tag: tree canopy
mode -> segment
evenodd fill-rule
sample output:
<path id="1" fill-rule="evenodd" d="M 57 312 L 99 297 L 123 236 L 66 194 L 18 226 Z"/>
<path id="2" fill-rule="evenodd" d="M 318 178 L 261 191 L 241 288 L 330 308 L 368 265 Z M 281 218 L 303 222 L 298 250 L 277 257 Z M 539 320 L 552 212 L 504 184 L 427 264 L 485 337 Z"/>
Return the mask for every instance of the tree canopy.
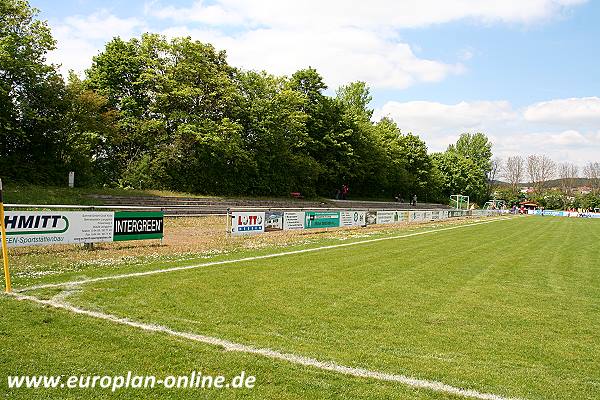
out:
<path id="1" fill-rule="evenodd" d="M 26 182 L 57 184 L 64 183 L 67 171 L 76 170 L 78 184 L 171 189 L 197 193 L 228 195 L 287 195 L 291 192 L 301 192 L 307 196 L 331 196 L 343 185 L 348 185 L 352 195 L 368 198 L 411 198 L 415 193 L 422 200 L 446 202 L 449 194 L 462 193 L 483 201 L 485 196 L 485 178 L 491 167 L 491 145 L 484 133 L 465 134 L 444 153 L 429 154 L 425 142 L 416 135 L 402 133 L 397 123 L 387 117 L 374 121 L 370 90 L 366 82 L 352 82 L 338 88 L 332 97 L 322 76 L 312 66 L 299 70 L 290 76 L 274 76 L 267 72 L 247 71 L 229 65 L 225 52 L 188 37 L 169 39 L 156 34 L 147 34 L 126 41 L 118 37 L 108 42 L 82 78 L 72 73 L 66 81 L 45 60 L 46 53 L 55 47 L 47 23 L 35 19 L 37 11 L 24 0 L 0 0 L 0 169 L 4 177 Z"/>

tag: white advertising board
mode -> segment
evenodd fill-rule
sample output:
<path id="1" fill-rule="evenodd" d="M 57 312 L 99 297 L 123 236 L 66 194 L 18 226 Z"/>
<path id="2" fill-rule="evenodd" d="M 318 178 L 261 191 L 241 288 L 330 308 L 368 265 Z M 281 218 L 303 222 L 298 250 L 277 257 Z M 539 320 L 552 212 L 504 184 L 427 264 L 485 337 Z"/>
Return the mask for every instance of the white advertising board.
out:
<path id="1" fill-rule="evenodd" d="M 297 230 L 304 229 L 305 212 L 289 212 L 285 211 L 283 218 L 283 230 Z"/>
<path id="2" fill-rule="evenodd" d="M 23 211 L 15 212 L 9 211 L 4 214 L 7 233 L 7 243 L 9 247 L 41 245 L 113 242 L 114 212 L 55 212 Z"/>
<path id="3" fill-rule="evenodd" d="M 366 226 L 366 211 L 340 211 L 340 227 L 362 227 Z"/>
<path id="4" fill-rule="evenodd" d="M 417 221 L 421 221 L 425 220 L 425 213 L 422 211 L 410 211 L 409 214 L 409 222 Z"/>
<path id="5" fill-rule="evenodd" d="M 408 211 L 377 211 L 377 215 L 376 224 L 392 224 L 396 223 L 407 222 L 408 218 Z"/>
<path id="6" fill-rule="evenodd" d="M 231 235 L 248 235 L 261 233 L 265 232 L 265 212 L 231 212 Z"/>

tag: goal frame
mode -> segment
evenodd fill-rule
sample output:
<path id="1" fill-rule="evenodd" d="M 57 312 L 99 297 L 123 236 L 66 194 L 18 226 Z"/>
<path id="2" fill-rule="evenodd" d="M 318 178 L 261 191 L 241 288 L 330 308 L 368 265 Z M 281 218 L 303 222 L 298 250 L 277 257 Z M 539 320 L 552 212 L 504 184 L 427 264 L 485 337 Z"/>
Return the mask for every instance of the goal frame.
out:
<path id="1" fill-rule="evenodd" d="M 460 210 L 464 209 L 462 207 L 466 202 L 466 210 L 469 210 L 470 204 L 470 200 L 469 196 L 467 196 L 458 194 L 456 195 L 452 195 L 450 196 L 451 202 L 453 202 L 455 206 L 455 209 Z"/>

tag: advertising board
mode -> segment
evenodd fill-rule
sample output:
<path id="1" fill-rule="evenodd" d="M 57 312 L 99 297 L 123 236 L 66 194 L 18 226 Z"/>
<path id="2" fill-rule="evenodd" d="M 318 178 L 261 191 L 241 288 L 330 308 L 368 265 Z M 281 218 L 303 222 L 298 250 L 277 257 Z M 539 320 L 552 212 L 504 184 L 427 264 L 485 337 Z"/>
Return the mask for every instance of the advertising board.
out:
<path id="1" fill-rule="evenodd" d="M 137 240 L 152 239 L 162 239 L 164 227 L 163 212 L 114 212 L 114 220 L 113 241 Z"/>
<path id="2" fill-rule="evenodd" d="M 334 228 L 340 226 L 340 213 L 336 211 L 305 211 L 304 226 L 305 229 L 318 228 Z"/>
<path id="3" fill-rule="evenodd" d="M 7 243 L 9 247 L 41 245 L 113 242 L 113 231 L 114 223 L 113 212 L 81 212 L 73 211 L 69 212 L 37 211 L 6 211 L 5 216 L 5 223 L 7 234 Z"/>
<path id="4" fill-rule="evenodd" d="M 283 218 L 283 230 L 299 230 L 304 229 L 304 224 L 305 212 L 289 212 L 285 211 Z"/>
<path id="5" fill-rule="evenodd" d="M 278 231 L 283 230 L 283 226 L 284 214 L 282 211 L 266 211 L 265 214 L 265 232 Z"/>
<path id="6" fill-rule="evenodd" d="M 366 226 L 366 211 L 340 211 L 340 227 L 362 227 Z"/>
<path id="7" fill-rule="evenodd" d="M 231 235 L 248 235 L 261 233 L 265 232 L 265 212 L 239 212 L 235 211 L 231 213 Z"/>
<path id="8" fill-rule="evenodd" d="M 408 211 L 389 211 L 386 210 L 382 211 L 377 211 L 377 215 L 376 224 L 392 224 L 396 223 L 407 222 L 409 213 Z"/>

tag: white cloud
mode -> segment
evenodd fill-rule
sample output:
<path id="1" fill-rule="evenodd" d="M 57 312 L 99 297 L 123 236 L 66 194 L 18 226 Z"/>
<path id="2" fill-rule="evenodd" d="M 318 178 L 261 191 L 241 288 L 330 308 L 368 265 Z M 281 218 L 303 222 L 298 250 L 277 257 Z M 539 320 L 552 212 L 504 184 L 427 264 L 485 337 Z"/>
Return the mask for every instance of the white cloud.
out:
<path id="1" fill-rule="evenodd" d="M 328 85 L 334 88 L 351 81 L 362 80 L 368 82 L 371 87 L 401 89 L 408 87 L 418 82 L 435 82 L 445 79 L 448 75 L 461 73 L 466 69 L 460 64 L 449 64 L 417 57 L 409 45 L 387 40 L 372 32 L 351 28 L 343 28 L 332 30 L 297 31 L 293 29 L 279 30 L 265 28 L 248 31 L 233 37 L 225 35 L 216 30 L 190 29 L 184 26 L 168 28 L 161 33 L 170 37 L 188 35 L 198 40 L 212 43 L 218 48 L 227 48 L 229 62 L 233 65 L 241 66 L 246 69 L 266 70 L 273 74 L 290 75 L 299 69 L 311 66 L 316 68 L 325 78 Z"/>
<path id="2" fill-rule="evenodd" d="M 530 23 L 550 18 L 585 0 L 530 0 L 526 1 L 508 0 L 497 2 L 474 0 L 443 1 L 437 0 L 373 0 L 368 2 L 343 0 L 305 0 L 301 2 L 285 0 L 218 0 L 212 1 L 198 0 L 186 7 L 177 7 L 156 1 L 146 4 L 145 11 L 148 16 L 174 22 L 178 26 L 169 28 L 166 32 L 186 32 L 196 39 L 210 42 L 227 50 L 231 63 L 241 67 L 288 75 L 309 65 L 317 68 L 331 87 L 357 80 L 365 80 L 372 88 L 403 89 L 422 82 L 438 82 L 450 76 L 465 72 L 466 68 L 460 61 L 468 61 L 473 55 L 471 48 L 460 52 L 455 60 L 434 60 L 416 55 L 413 46 L 402 41 L 398 30 L 466 19 L 488 23 Z"/>
<path id="3" fill-rule="evenodd" d="M 571 129 L 571 130 L 564 131 L 557 134 L 553 134 L 549 135 L 549 142 L 561 146 L 582 145 L 590 144 L 590 141 L 579 132 Z"/>
<path id="4" fill-rule="evenodd" d="M 127 39 L 144 31 L 145 22 L 136 18 L 120 18 L 103 9 L 90 15 L 84 16 L 69 16 L 62 21 L 51 25 L 53 35 L 57 42 L 57 49 L 48 54 L 48 62 L 61 65 L 61 71 L 65 76 L 69 68 L 81 73 L 91 65 L 92 59 L 104 46 L 106 42 L 117 36 Z"/>
<path id="5" fill-rule="evenodd" d="M 237 12 L 231 12 L 221 5 L 214 5 L 206 4 L 202 1 L 195 1 L 191 7 L 175 7 L 171 5 L 161 7 L 157 7 L 155 2 L 146 4 L 145 9 L 146 14 L 161 19 L 169 19 L 180 22 L 200 22 L 205 24 L 220 25 L 227 25 L 240 24 L 244 23 L 245 17 Z"/>
<path id="6" fill-rule="evenodd" d="M 546 151 L 554 149 L 563 151 L 569 149 L 577 149 L 584 147 L 593 146 L 595 141 L 592 134 L 587 136 L 578 131 L 573 129 L 569 129 L 561 132 L 537 132 L 521 134 L 518 135 L 521 141 L 533 144 L 538 148 Z M 514 136 L 508 135 L 509 140 L 514 140 Z"/>
<path id="7" fill-rule="evenodd" d="M 453 105 L 424 101 L 413 101 L 401 103 L 392 101 L 385 104 L 377 113 L 376 117 L 390 116 L 415 133 L 424 132 L 461 131 L 482 129 L 488 122 L 508 121 L 515 118 L 516 114 L 508 101 L 491 101 L 461 102 Z"/>
<path id="8" fill-rule="evenodd" d="M 473 0 L 442 1 L 438 0 L 373 0 L 369 2 L 341 0 L 306 0 L 302 2 L 283 0 L 196 0 L 188 6 L 178 7 L 159 1 L 147 1 L 143 18 L 160 24 L 165 33 L 189 34 L 194 38 L 213 43 L 216 47 L 227 50 L 232 64 L 244 68 L 263 70 L 278 74 L 290 74 L 309 65 L 317 68 L 331 87 L 357 80 L 367 81 L 374 88 L 402 89 L 421 82 L 436 82 L 467 70 L 461 62 L 468 61 L 473 54 L 470 49 L 457 54 L 457 60 L 435 60 L 416 55 L 413 46 L 402 41 L 397 32 L 401 29 L 438 24 L 464 19 L 477 21 L 507 23 L 529 23 L 550 18 L 586 0 L 530 0 L 526 2 L 511 0 L 496 2 Z M 92 15 L 68 17 L 53 26 L 59 49 L 49 56 L 50 61 L 63 64 L 63 71 L 72 68 L 80 72 L 90 65 L 91 59 L 111 37 L 120 36 L 127 39 L 144 31 L 147 23 L 139 18 L 120 18 L 102 9 Z M 165 28 L 164 23 L 175 22 L 175 26 Z"/>
<path id="9" fill-rule="evenodd" d="M 600 161 L 600 133 L 595 126 L 575 128 L 576 120 L 572 120 L 573 127 L 566 129 L 562 128 L 568 119 L 560 119 L 561 123 L 548 127 L 547 120 L 533 121 L 527 116 L 540 104 L 585 103 L 586 98 L 555 100 L 551 102 L 538 103 L 520 110 L 514 109 L 508 101 L 488 101 L 462 102 L 455 104 L 444 104 L 435 102 L 415 101 L 402 103 L 396 102 L 388 102 L 374 114 L 376 119 L 386 116 L 393 118 L 404 132 L 412 132 L 420 135 L 427 143 L 431 151 L 443 151 L 451 143 L 455 142 L 460 133 L 480 131 L 486 133 L 494 145 L 494 153 L 502 157 L 517 154 L 545 153 L 559 162 L 571 161 L 582 165 L 589 161 Z"/>
<path id="10" fill-rule="evenodd" d="M 65 19 L 63 25 L 67 27 L 75 35 L 89 39 L 98 39 L 105 40 L 117 36 L 130 36 L 138 31 L 145 23 L 135 17 L 125 18 L 120 18 L 111 14 L 107 10 L 102 10 L 87 16 L 70 16 Z"/>
<path id="11" fill-rule="evenodd" d="M 147 14 L 160 18 L 167 18 L 179 21 L 210 23 L 215 24 L 232 23 L 239 24 L 242 20 L 246 25 L 278 27 L 318 27 L 327 25 L 335 27 L 348 26 L 372 29 L 390 28 L 394 29 L 419 27 L 450 22 L 466 18 L 487 22 L 506 22 L 529 23 L 549 18 L 561 13 L 565 8 L 583 3 L 587 0 L 514 0 L 492 1 L 468 0 L 443 1 L 437 0 L 372 0 L 368 2 L 363 1 L 333 0 L 305 0 L 301 2 L 286 0 L 263 0 L 259 1 L 241 0 L 218 0 L 210 2 L 199 0 L 189 7 L 161 6 L 160 2 L 149 3 L 146 8 Z"/>
<path id="12" fill-rule="evenodd" d="M 561 99 L 542 102 L 537 103 L 530 106 L 525 110 L 525 117 L 528 121 L 549 123 L 572 124 L 585 124 L 589 123 L 596 124 L 600 123 L 600 98 L 596 97 L 586 97 L 584 98 L 575 98 Z"/>

